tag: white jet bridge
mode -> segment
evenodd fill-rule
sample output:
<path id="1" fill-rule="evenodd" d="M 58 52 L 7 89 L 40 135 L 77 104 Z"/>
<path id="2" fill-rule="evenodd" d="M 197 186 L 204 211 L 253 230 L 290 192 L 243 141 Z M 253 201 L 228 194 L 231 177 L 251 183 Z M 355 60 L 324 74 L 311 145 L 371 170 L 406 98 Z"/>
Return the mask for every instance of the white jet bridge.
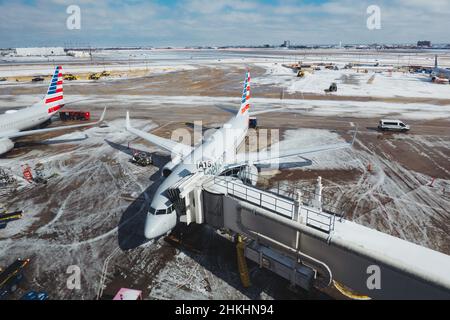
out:
<path id="1" fill-rule="evenodd" d="M 345 219 L 323 208 L 322 199 L 322 184 L 319 176 L 316 188 L 307 204 L 301 191 L 291 191 L 290 195 L 282 194 L 278 190 L 269 191 L 245 184 L 238 177 L 226 176 L 208 176 L 200 171 L 183 179 L 168 192 L 175 203 L 180 214 L 180 221 L 187 223 L 205 223 L 217 229 L 225 230 L 234 235 L 241 235 L 246 238 L 244 251 L 247 258 L 287 279 L 293 284 L 308 290 L 314 286 L 319 289 L 328 287 L 332 284 L 348 292 L 357 292 L 356 297 L 368 297 L 378 299 L 450 299 L 450 256 L 377 231 Z"/>

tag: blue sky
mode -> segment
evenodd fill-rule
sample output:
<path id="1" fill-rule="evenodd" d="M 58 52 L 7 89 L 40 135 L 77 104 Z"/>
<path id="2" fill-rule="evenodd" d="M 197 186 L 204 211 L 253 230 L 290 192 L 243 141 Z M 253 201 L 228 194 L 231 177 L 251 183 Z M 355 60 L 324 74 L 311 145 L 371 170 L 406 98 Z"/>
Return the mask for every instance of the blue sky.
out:
<path id="1" fill-rule="evenodd" d="M 0 47 L 41 46 L 63 45 L 67 43 L 97 46 L 178 46 L 196 45 L 279 44 L 287 38 L 293 43 L 303 44 L 362 43 L 409 43 L 425 39 L 441 43 L 450 42 L 448 31 L 450 27 L 450 0 L 249 0 L 245 1 L 235 0 L 121 0 L 22 0 L 12 1 L 0 0 Z M 66 26 L 67 7 L 74 4 L 81 8 L 81 30 L 68 30 Z M 381 30 L 369 30 L 366 26 L 367 15 L 366 10 L 368 6 L 375 4 L 381 8 Z"/>

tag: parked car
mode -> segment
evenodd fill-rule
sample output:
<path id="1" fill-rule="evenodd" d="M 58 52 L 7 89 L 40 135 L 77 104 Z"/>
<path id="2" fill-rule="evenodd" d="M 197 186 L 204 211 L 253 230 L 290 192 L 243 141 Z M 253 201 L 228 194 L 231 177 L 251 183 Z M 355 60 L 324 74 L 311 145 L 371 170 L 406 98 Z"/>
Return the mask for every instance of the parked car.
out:
<path id="1" fill-rule="evenodd" d="M 43 77 L 34 77 L 36 78 L 32 78 L 32 82 L 41 82 L 45 80 Z"/>
<path id="2" fill-rule="evenodd" d="M 405 132 L 410 130 L 410 126 L 399 120 L 393 120 L 382 119 L 379 123 L 378 128 L 379 130 L 386 131 L 390 130 L 391 131 L 398 131 Z"/>

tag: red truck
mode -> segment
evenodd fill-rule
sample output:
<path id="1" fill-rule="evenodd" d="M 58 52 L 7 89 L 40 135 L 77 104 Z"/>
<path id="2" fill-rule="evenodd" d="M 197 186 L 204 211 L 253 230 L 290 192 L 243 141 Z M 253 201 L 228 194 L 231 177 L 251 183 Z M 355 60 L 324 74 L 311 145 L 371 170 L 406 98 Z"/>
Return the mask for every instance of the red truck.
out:
<path id="1" fill-rule="evenodd" d="M 90 119 L 90 112 L 80 111 L 69 111 L 65 110 L 67 111 L 60 111 L 59 113 L 61 121 L 79 120 L 82 121 L 89 121 Z"/>

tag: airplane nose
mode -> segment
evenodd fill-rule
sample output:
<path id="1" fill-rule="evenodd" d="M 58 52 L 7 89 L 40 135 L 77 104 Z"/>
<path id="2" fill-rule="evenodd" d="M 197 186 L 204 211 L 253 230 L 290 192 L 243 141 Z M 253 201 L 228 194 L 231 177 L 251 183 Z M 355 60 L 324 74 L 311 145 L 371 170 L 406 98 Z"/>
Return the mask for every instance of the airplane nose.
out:
<path id="1" fill-rule="evenodd" d="M 152 214 L 147 214 L 147 216 L 145 226 L 145 237 L 148 239 L 153 239 L 159 237 L 165 233 L 165 231 L 161 229 L 161 224 L 157 216 L 156 216 Z"/>
<path id="2" fill-rule="evenodd" d="M 171 214 L 163 215 L 154 215 L 149 213 L 146 218 L 144 234 L 147 239 L 154 239 L 162 236 L 171 230 L 174 226 L 171 225 Z"/>

